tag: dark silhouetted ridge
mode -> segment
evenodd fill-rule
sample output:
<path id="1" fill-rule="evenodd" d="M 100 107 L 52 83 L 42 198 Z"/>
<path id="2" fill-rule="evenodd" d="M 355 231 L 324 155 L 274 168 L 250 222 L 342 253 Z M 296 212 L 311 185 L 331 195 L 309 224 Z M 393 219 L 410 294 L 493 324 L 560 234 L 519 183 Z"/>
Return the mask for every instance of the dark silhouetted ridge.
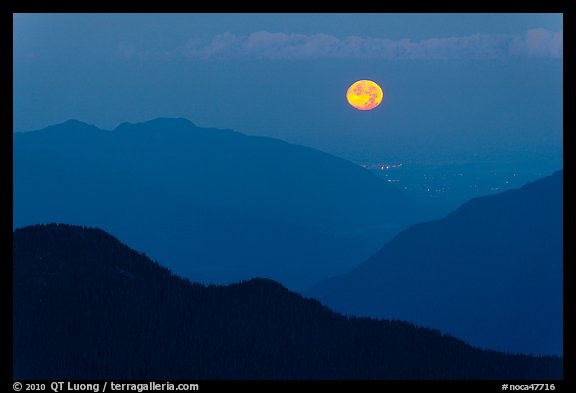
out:
<path id="1" fill-rule="evenodd" d="M 14 231 L 14 379 L 160 379 L 164 380 L 241 379 L 527 379 L 537 380 L 562 378 L 562 362 L 560 358 L 514 356 L 472 348 L 458 339 L 404 322 L 345 317 L 335 314 L 316 300 L 303 298 L 271 280 L 258 278 L 227 286 L 205 286 L 181 279 L 140 253 L 130 249 L 102 230 L 52 224 L 21 228 Z"/>

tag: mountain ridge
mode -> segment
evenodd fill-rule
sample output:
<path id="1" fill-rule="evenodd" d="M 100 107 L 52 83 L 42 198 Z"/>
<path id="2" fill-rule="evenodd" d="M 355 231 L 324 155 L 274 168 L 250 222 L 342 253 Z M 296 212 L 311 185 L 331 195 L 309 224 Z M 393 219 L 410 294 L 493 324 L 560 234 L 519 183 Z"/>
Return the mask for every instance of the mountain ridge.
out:
<path id="1" fill-rule="evenodd" d="M 113 232 L 130 245 L 143 250 L 155 258 L 165 260 L 181 274 L 196 277 L 205 282 L 233 282 L 253 274 L 272 277 L 296 289 L 303 289 L 324 278 L 345 271 L 374 252 L 382 242 L 412 220 L 430 214 L 399 190 L 357 165 L 324 152 L 266 137 L 247 136 L 236 131 L 199 128 L 187 119 L 158 119 L 142 123 L 119 125 L 115 130 L 84 133 L 85 129 L 98 130 L 92 126 L 72 121 L 35 132 L 14 133 L 14 226 L 63 221 L 103 228 Z M 236 255 L 217 246 L 225 236 L 238 251 Z M 203 266 L 190 266 L 184 257 L 194 253 Z M 250 261 L 251 269 L 242 267 L 235 259 Z M 286 249 L 286 259 L 276 255 L 278 249 Z M 195 243 L 187 247 L 186 232 Z M 256 238 L 263 239 L 256 248 Z M 295 260 L 301 265 L 292 269 Z M 270 260 L 279 261 L 271 267 Z"/>
<path id="2" fill-rule="evenodd" d="M 103 230 L 62 224 L 26 226 L 14 231 L 14 379 L 533 379 L 558 379 L 562 377 L 562 359 L 555 357 L 533 357 L 509 355 L 472 348 L 456 338 L 404 322 L 345 317 L 334 313 L 314 299 L 307 299 L 272 280 L 259 278 L 224 286 L 198 284 L 177 276 L 142 253 L 131 249 Z"/>
<path id="3" fill-rule="evenodd" d="M 403 319 L 441 329 L 479 346 L 513 352 L 562 353 L 562 280 L 563 240 L 562 187 L 563 170 L 545 178 L 529 183 L 518 189 L 471 200 L 441 219 L 413 225 L 401 232 L 383 246 L 377 253 L 349 272 L 321 283 L 306 293 L 318 298 L 342 313 Z"/>

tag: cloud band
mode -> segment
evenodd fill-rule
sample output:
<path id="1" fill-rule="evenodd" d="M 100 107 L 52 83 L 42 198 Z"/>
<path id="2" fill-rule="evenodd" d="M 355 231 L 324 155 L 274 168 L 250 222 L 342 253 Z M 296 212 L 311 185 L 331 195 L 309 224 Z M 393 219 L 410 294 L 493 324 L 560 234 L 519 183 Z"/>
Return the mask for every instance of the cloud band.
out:
<path id="1" fill-rule="evenodd" d="M 353 36 L 341 39 L 322 33 L 313 35 L 274 33 L 266 31 L 259 31 L 246 36 L 238 36 L 231 33 L 219 34 L 208 40 L 195 38 L 188 41 L 186 45 L 178 50 L 178 54 L 190 59 L 216 60 L 221 59 L 338 59 L 358 58 L 369 59 L 490 59 L 520 57 L 537 58 L 563 58 L 563 32 L 552 32 L 539 27 L 518 35 L 490 34 L 475 34 L 467 36 L 442 38 L 433 38 L 417 41 L 407 39 L 393 40 L 385 38 L 368 38 Z"/>

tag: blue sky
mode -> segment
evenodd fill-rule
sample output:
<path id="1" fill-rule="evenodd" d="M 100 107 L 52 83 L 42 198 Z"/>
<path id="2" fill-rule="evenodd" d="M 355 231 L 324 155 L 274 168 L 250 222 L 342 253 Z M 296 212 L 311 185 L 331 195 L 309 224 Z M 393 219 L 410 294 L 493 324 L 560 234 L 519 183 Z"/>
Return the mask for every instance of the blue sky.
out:
<path id="1" fill-rule="evenodd" d="M 353 160 L 417 159 L 449 160 L 497 154 L 504 156 L 561 155 L 562 129 L 563 20 L 561 14 L 15 14 L 14 19 L 14 131 L 25 131 L 76 118 L 109 130 L 126 121 L 137 122 L 159 117 L 185 117 L 203 127 L 230 128 L 249 134 L 270 136 L 321 149 Z M 385 94 L 383 104 L 371 112 L 360 112 L 348 106 L 344 96 L 349 85 L 358 79 L 373 79 L 381 85 Z"/>

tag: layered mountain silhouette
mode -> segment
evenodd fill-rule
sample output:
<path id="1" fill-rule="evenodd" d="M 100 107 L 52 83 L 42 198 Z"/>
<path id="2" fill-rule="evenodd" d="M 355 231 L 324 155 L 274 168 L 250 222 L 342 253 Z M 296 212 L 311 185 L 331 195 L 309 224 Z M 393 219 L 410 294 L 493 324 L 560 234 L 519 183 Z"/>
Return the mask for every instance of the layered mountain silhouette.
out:
<path id="1" fill-rule="evenodd" d="M 307 299 L 268 279 L 255 279 L 227 286 L 204 286 L 178 277 L 140 253 L 129 248 L 103 230 L 54 224 L 32 226 L 16 230 L 13 237 L 14 267 L 14 379 L 72 379 L 456 379 L 562 379 L 562 359 L 557 357 L 534 357 L 506 354 L 474 348 L 453 337 L 404 322 L 345 317 L 334 313 L 314 299 Z"/>
<path id="2" fill-rule="evenodd" d="M 473 199 L 442 219 L 411 226 L 392 239 L 376 254 L 354 270 L 320 284 L 308 293 L 342 313 L 406 320 L 445 331 L 477 346 L 511 352 L 542 354 L 562 354 L 562 325 L 563 209 L 563 171 L 558 171 L 549 177 L 530 183 L 521 188 L 490 196 Z"/>
<path id="3" fill-rule="evenodd" d="M 323 279 L 349 270 L 370 256 L 387 239 L 404 227 L 430 215 L 398 190 L 359 166 L 319 151 L 269 138 L 248 136 L 229 130 L 203 129 L 184 119 L 157 119 L 145 123 L 121 125 L 111 132 L 74 120 L 37 131 L 14 134 L 14 228 L 38 223 L 61 222 L 99 227 L 114 233 L 123 241 L 164 262 L 178 273 L 203 282 L 228 283 L 256 275 L 274 278 L 294 289 L 304 289 Z"/>

